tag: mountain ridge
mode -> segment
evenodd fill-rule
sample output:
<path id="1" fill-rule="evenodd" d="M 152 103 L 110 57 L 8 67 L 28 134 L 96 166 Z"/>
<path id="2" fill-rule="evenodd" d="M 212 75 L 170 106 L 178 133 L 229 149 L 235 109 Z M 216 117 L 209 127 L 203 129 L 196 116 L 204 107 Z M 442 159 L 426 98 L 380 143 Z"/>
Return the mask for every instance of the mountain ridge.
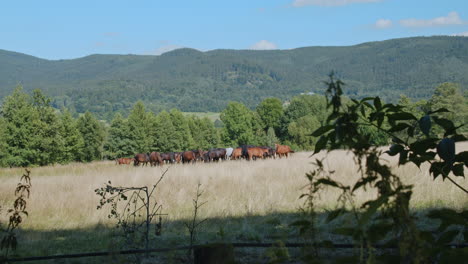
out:
<path id="1" fill-rule="evenodd" d="M 314 46 L 283 50 L 240 50 L 220 49 L 204 51 L 188 48 L 178 49 L 158 55 L 143 55 L 93 54 L 75 59 L 59 60 L 48 60 L 21 53 L 0 50 L 0 99 L 7 95 L 19 82 L 27 91 L 39 88 L 52 97 L 55 108 L 68 107 L 77 112 L 91 111 L 107 119 L 116 112 L 126 113 L 136 101 L 141 100 L 154 112 L 175 107 L 185 111 L 218 111 L 224 108 L 228 101 L 240 101 L 252 108 L 264 98 L 274 96 L 286 100 L 305 91 L 320 93 L 324 90 L 323 82 L 333 69 L 346 84 L 345 94 L 352 97 L 360 97 L 378 95 L 388 101 L 396 101 L 401 93 L 415 99 L 427 99 L 437 85 L 443 82 L 457 82 L 465 91 L 468 84 L 468 38 L 451 36 L 404 38 L 369 42 L 348 46 Z"/>

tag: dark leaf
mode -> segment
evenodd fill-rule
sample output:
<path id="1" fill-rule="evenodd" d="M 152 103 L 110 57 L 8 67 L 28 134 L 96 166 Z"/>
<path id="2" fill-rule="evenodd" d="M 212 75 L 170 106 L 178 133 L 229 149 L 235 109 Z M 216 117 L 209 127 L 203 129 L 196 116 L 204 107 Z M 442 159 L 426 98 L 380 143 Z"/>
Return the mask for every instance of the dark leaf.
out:
<path id="1" fill-rule="evenodd" d="M 366 211 L 367 212 L 364 212 L 359 220 L 358 225 L 360 226 L 364 226 L 370 221 L 372 217 L 382 205 L 388 201 L 388 195 L 385 195 L 381 196 L 376 200 L 371 201 L 367 203 L 368 207 Z"/>
<path id="2" fill-rule="evenodd" d="M 396 124 L 397 125 L 391 127 L 388 131 L 390 133 L 401 131 L 409 127 L 410 127 L 412 126 L 406 123 L 400 123 Z"/>
<path id="3" fill-rule="evenodd" d="M 419 121 L 419 126 L 421 130 L 425 135 L 429 136 L 429 134 L 431 127 L 431 119 L 429 115 L 424 115 Z"/>
<path id="4" fill-rule="evenodd" d="M 316 130 L 311 134 L 312 136 L 317 137 L 321 136 L 325 133 L 334 128 L 334 126 L 332 125 L 325 125 L 327 126 L 322 126 Z"/>
<path id="5" fill-rule="evenodd" d="M 399 112 L 397 113 L 396 113 L 388 115 L 388 118 L 392 120 L 417 120 L 417 119 L 413 114 L 406 112 Z"/>
<path id="6" fill-rule="evenodd" d="M 442 245 L 448 244 L 448 243 L 452 242 L 454 238 L 458 235 L 459 231 L 457 230 L 450 230 L 445 232 L 439 237 L 438 241 L 437 239 L 437 244 Z"/>
<path id="7" fill-rule="evenodd" d="M 438 139 L 436 138 L 427 138 L 422 140 L 414 142 L 415 143 L 410 144 L 410 150 L 418 154 L 424 154 L 428 149 L 435 148 L 437 147 L 436 141 L 437 143 Z"/>
<path id="8" fill-rule="evenodd" d="M 332 231 L 335 234 L 347 236 L 354 236 L 357 230 L 355 229 L 357 228 L 347 227 L 340 227 L 342 228 L 337 228 Z"/>
<path id="9" fill-rule="evenodd" d="M 441 108 L 437 109 L 438 110 L 428 112 L 428 116 L 429 115 L 436 113 L 449 112 L 450 112 L 448 109 L 444 108 Z"/>
<path id="10" fill-rule="evenodd" d="M 327 185 L 335 187 L 340 187 L 338 183 L 330 179 L 322 178 L 318 180 L 317 180 L 316 184 L 318 185 L 323 184 L 323 185 Z"/>
<path id="11" fill-rule="evenodd" d="M 464 177 L 464 164 L 455 164 L 457 165 L 453 166 L 452 171 L 453 172 L 455 176 L 460 176 Z"/>
<path id="12" fill-rule="evenodd" d="M 346 212 L 343 208 L 341 208 L 328 212 L 328 214 L 326 220 L 327 224 L 328 223 L 332 221 L 342 214 Z"/>
<path id="13" fill-rule="evenodd" d="M 328 137 L 324 136 L 321 136 L 319 140 L 317 141 L 315 145 L 314 154 L 315 154 L 326 148 L 327 140 L 328 142 Z"/>
<path id="14" fill-rule="evenodd" d="M 353 192 L 363 186 L 365 186 L 365 185 L 374 181 L 378 178 L 374 176 L 370 176 L 365 178 L 364 178 L 358 181 L 354 186 L 352 190 L 352 192 Z"/>
<path id="15" fill-rule="evenodd" d="M 455 141 L 449 138 L 445 138 L 441 140 L 437 146 L 437 153 L 444 161 L 453 163 L 455 160 Z"/>
<path id="16" fill-rule="evenodd" d="M 388 151 L 386 151 L 390 156 L 394 156 L 401 152 L 401 151 L 405 149 L 404 148 L 403 146 L 398 144 L 393 144 L 395 145 L 392 145 Z"/>
<path id="17" fill-rule="evenodd" d="M 399 165 L 403 165 L 407 162 L 408 156 L 408 152 L 407 150 L 403 150 L 400 152 L 399 161 Z"/>
<path id="18" fill-rule="evenodd" d="M 373 102 L 375 107 L 378 111 L 381 109 L 382 109 L 382 105 L 381 101 L 379 97 L 375 97 Z"/>
<path id="19" fill-rule="evenodd" d="M 455 134 L 457 135 L 454 135 L 450 138 L 452 139 L 456 142 L 464 141 L 468 140 L 465 136 L 460 134 Z"/>
<path id="20" fill-rule="evenodd" d="M 453 130 L 455 126 L 454 125 L 452 121 L 448 119 L 442 118 L 440 118 L 436 116 L 433 117 L 434 122 L 440 126 L 446 131 Z"/>
<path id="21" fill-rule="evenodd" d="M 455 160 L 457 162 L 462 162 L 466 165 L 464 166 L 468 166 L 468 151 L 464 151 L 462 152 L 461 152 L 457 154 L 456 153 Z"/>

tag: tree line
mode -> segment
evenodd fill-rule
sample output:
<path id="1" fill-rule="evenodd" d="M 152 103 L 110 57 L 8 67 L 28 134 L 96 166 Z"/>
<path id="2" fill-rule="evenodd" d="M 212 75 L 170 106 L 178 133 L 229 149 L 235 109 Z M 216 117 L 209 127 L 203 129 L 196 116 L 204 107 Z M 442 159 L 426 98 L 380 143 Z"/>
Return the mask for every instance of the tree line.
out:
<path id="1" fill-rule="evenodd" d="M 276 143 L 291 145 L 295 150 L 312 150 L 318 138 L 312 136 L 313 131 L 327 123 L 327 117 L 330 113 L 325 96 L 317 94 L 307 94 L 294 97 L 289 101 L 284 102 L 277 98 L 268 98 L 259 103 L 254 110 L 239 102 L 230 102 L 220 115 L 220 121 L 214 122 L 207 118 L 200 118 L 194 115 L 187 115 L 176 109 L 156 113 L 147 110 L 144 103 L 140 101 L 134 104 L 128 116 L 116 113 L 110 122 L 100 121 L 90 112 L 74 116 L 67 108 L 57 109 L 52 106 L 51 99 L 38 89 L 29 94 L 19 85 L 2 103 L 0 117 L 0 166 L 5 167 L 44 165 L 77 161 L 82 162 L 131 156 L 136 153 L 182 151 L 192 149 L 208 149 L 218 147 L 234 147 L 246 144 L 272 147 Z M 432 109 L 444 107 L 452 112 L 440 114 L 460 125 L 468 123 L 468 102 L 466 93 L 462 94 L 459 85 L 451 83 L 444 83 L 437 87 L 431 99 L 413 102 L 405 96 L 401 97 L 399 103 L 416 116 L 421 116 Z M 362 126 L 360 131 L 369 136 L 371 142 L 377 145 L 386 145 L 391 141 L 388 136 L 371 127 Z M 463 127 L 461 131 L 467 133 L 467 128 Z M 351 99 L 346 99 L 347 102 L 351 103 Z"/>

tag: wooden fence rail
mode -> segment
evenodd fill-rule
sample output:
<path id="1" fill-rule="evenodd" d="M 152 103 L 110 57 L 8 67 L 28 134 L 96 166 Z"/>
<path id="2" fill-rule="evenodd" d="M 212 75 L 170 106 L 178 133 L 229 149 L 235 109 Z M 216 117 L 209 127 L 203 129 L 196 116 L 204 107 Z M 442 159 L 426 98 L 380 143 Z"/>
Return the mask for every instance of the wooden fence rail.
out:
<path id="1" fill-rule="evenodd" d="M 115 251 L 95 252 L 85 253 L 69 254 L 45 256 L 27 257 L 12 258 L 2 259 L 0 256 L 0 264 L 15 262 L 23 262 L 47 260 L 58 259 L 67 259 L 89 257 L 98 257 L 116 255 L 141 254 L 146 253 L 155 253 L 175 251 L 182 250 L 186 250 L 190 249 L 190 246 L 182 246 L 180 247 L 149 249 L 148 250 L 142 249 L 127 250 Z M 235 248 L 241 248 L 245 247 L 252 248 L 268 248 L 276 245 L 273 243 L 228 243 Z M 329 249 L 348 249 L 355 248 L 355 244 L 335 244 Z M 284 246 L 287 247 L 304 247 L 310 245 L 309 243 L 285 243 Z M 447 247 L 454 248 L 467 248 L 468 244 L 448 244 Z M 374 248 L 387 249 L 393 249 L 397 248 L 396 246 L 382 245 L 375 245 Z M 196 245 L 192 247 L 194 248 L 201 247 L 206 245 Z M 317 246 L 323 248 L 329 248 L 324 246 Z"/>

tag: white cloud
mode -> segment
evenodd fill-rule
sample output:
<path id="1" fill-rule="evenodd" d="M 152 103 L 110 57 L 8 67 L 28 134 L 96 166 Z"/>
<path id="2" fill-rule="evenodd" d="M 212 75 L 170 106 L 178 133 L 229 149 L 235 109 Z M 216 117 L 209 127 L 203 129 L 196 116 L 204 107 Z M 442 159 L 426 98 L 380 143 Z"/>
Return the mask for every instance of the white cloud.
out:
<path id="1" fill-rule="evenodd" d="M 434 19 L 423 20 L 425 19 L 417 19 L 413 18 L 401 20 L 399 21 L 402 26 L 407 27 L 428 27 L 441 26 L 456 25 L 460 25 L 466 23 L 459 16 L 457 12 L 450 12 L 447 16 L 432 18 Z"/>
<path id="2" fill-rule="evenodd" d="M 392 26 L 392 21 L 388 19 L 379 19 L 379 21 L 378 19 L 374 25 L 375 28 L 382 29 L 388 28 Z"/>
<path id="3" fill-rule="evenodd" d="M 173 44 L 169 44 L 160 47 L 150 52 L 148 52 L 148 54 L 155 55 L 160 55 L 167 52 L 178 49 L 183 48 L 185 47 L 183 46 Z"/>
<path id="4" fill-rule="evenodd" d="M 262 40 L 256 43 L 251 46 L 250 45 L 250 49 L 255 50 L 269 50 L 278 49 L 277 45 L 273 43 L 266 40 Z"/>
<path id="5" fill-rule="evenodd" d="M 301 7 L 310 5 L 323 6 L 341 6 L 356 3 L 365 3 L 380 2 L 383 0 L 294 0 L 293 4 L 291 5 L 294 7 Z"/>
<path id="6" fill-rule="evenodd" d="M 463 32 L 450 35 L 452 36 L 459 36 L 468 37 L 468 31 Z"/>

